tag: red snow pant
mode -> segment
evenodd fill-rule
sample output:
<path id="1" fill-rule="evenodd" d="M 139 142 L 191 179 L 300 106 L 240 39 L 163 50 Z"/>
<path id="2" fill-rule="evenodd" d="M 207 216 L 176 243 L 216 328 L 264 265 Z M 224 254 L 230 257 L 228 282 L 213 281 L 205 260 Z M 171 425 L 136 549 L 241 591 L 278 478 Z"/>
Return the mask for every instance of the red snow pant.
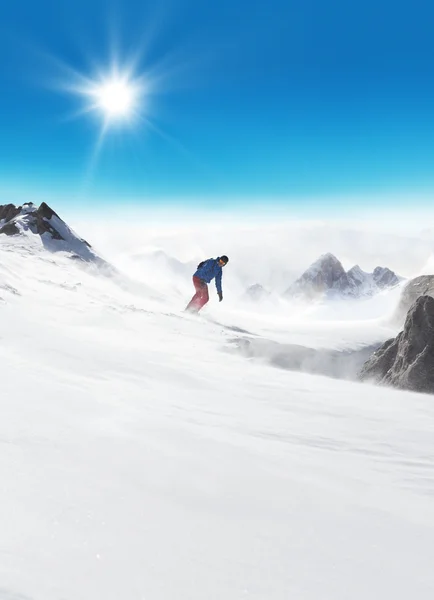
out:
<path id="1" fill-rule="evenodd" d="M 195 294 L 186 308 L 186 311 L 193 312 L 199 312 L 203 307 L 209 300 L 208 287 L 204 281 L 197 277 L 193 276 L 193 283 L 197 294 Z"/>

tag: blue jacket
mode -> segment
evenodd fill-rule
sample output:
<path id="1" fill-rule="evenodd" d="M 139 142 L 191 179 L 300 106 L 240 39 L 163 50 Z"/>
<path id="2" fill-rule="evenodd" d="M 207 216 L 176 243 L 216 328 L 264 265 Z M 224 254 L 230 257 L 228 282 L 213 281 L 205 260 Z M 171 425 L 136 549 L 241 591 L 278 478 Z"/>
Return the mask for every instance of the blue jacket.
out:
<path id="1" fill-rule="evenodd" d="M 215 277 L 215 281 L 217 292 L 222 293 L 222 267 L 218 264 L 219 258 L 218 256 L 216 259 L 211 258 L 199 264 L 194 276 L 209 284 Z"/>

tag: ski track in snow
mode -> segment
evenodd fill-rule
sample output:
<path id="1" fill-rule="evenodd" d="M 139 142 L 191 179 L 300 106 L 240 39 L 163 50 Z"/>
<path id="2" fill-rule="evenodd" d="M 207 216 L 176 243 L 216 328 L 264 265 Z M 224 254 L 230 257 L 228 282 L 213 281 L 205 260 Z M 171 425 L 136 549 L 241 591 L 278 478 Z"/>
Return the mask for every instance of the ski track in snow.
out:
<path id="1" fill-rule="evenodd" d="M 434 403 L 432 397 L 282 370 L 225 351 L 237 335 L 316 347 L 347 348 L 384 339 L 394 332 L 385 319 L 330 315 L 321 305 L 315 314 L 284 320 L 278 314 L 267 317 L 213 304 L 199 318 L 183 315 L 184 297 L 161 303 L 122 280 L 122 276 L 99 276 L 61 253 L 49 254 L 35 239 L 0 239 L 0 386 L 0 600 L 225 599 L 301 600 L 432 599 L 434 595 L 433 555 L 434 537 Z"/>

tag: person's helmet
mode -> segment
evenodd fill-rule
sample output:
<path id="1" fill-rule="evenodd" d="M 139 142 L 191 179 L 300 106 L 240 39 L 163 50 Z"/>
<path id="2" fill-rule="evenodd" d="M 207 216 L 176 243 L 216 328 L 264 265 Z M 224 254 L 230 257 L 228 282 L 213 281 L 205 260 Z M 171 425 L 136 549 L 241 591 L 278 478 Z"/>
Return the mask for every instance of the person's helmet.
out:
<path id="1" fill-rule="evenodd" d="M 220 260 L 226 264 L 228 263 L 229 259 L 226 255 L 223 255 L 219 257 Z"/>

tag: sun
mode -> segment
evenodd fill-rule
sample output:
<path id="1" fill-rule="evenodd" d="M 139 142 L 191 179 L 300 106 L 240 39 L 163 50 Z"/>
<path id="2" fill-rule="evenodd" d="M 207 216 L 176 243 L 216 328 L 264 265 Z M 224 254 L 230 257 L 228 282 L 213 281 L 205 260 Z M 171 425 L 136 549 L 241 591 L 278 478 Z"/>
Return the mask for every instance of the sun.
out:
<path id="1" fill-rule="evenodd" d="M 113 76 L 89 87 L 88 94 L 93 101 L 92 108 L 101 112 L 108 121 L 117 121 L 130 119 L 138 109 L 140 91 L 134 82 L 125 77 L 117 76 Z"/>
<path id="2" fill-rule="evenodd" d="M 153 87 L 151 82 L 145 73 L 136 74 L 131 67 L 121 68 L 117 62 L 89 75 L 83 75 L 71 69 L 69 81 L 62 86 L 65 91 L 76 95 L 81 101 L 81 107 L 74 116 L 94 115 L 101 125 L 101 132 L 100 137 L 104 137 L 110 129 L 137 128 L 147 117 L 146 113 L 149 108 L 149 97 L 152 91 Z"/>
<path id="3" fill-rule="evenodd" d="M 88 140 L 88 132 L 92 132 L 94 138 L 90 146 L 84 178 L 86 182 L 90 182 L 106 143 L 119 151 L 124 145 L 136 150 L 143 142 L 144 138 L 149 139 L 150 132 L 179 147 L 179 142 L 162 130 L 157 121 L 157 98 L 172 89 L 173 82 L 180 74 L 185 72 L 185 65 L 176 57 L 176 53 L 166 53 L 152 62 L 149 61 L 147 36 L 143 37 L 137 47 L 130 46 L 130 52 L 122 51 L 119 33 L 112 31 L 113 38 L 103 60 L 89 55 L 80 61 L 80 69 L 55 56 L 47 55 L 54 68 L 53 73 L 48 75 L 47 87 L 67 97 L 70 109 L 63 119 L 69 124 L 81 120 L 87 120 L 91 126 L 86 125 L 84 134 Z"/>

